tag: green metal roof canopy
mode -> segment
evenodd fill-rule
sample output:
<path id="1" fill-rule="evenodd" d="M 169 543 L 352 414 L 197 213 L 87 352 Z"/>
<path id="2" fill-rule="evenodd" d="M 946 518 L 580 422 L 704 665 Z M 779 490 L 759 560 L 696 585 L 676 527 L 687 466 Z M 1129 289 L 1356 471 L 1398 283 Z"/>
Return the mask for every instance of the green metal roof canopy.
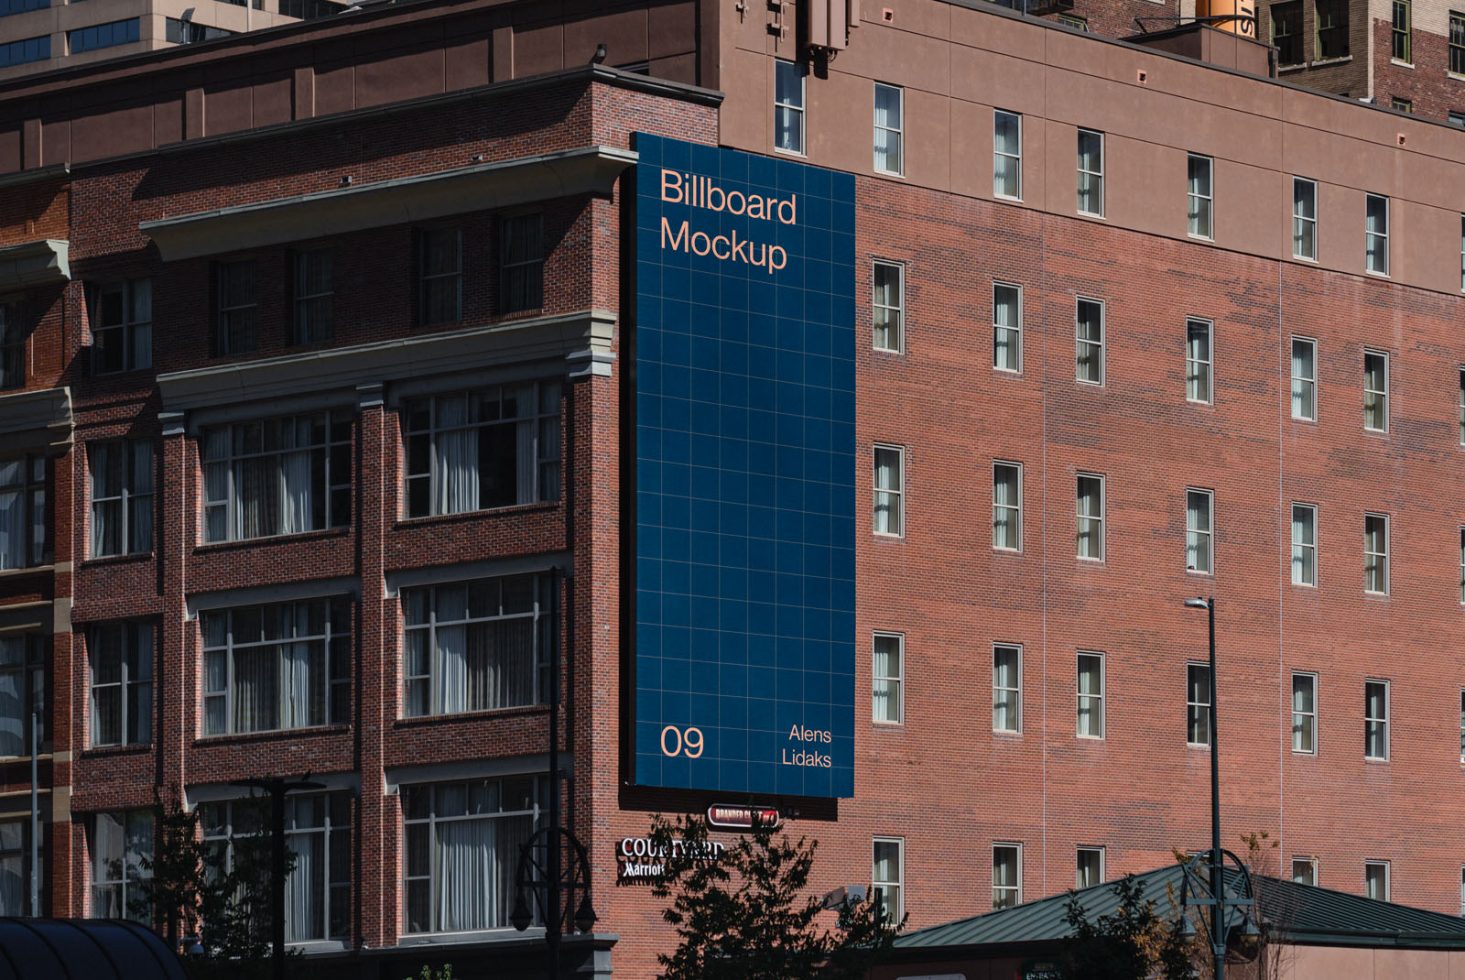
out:
<path id="1" fill-rule="evenodd" d="M 1282 942 L 1297 945 L 1385 947 L 1412 949 L 1465 949 L 1465 919 L 1264 876 L 1253 876 L 1263 921 Z M 940 951 L 991 945 L 1043 943 L 1073 938 L 1065 917 L 1068 893 L 906 934 L 895 941 L 896 949 Z M 1144 884 L 1143 900 L 1154 902 L 1157 915 L 1173 921 L 1179 914 L 1178 903 L 1182 885 L 1182 870 L 1176 864 L 1134 876 Z M 1120 902 L 1111 881 L 1074 893 L 1092 921 L 1116 910 Z M 1227 868 L 1228 886 L 1240 876 Z"/>
<path id="2" fill-rule="evenodd" d="M 157 934 L 133 922 L 118 920 L 80 920 L 0 918 L 0 980 L 34 980 L 38 977 L 59 980 L 187 980 L 182 963 Z"/>

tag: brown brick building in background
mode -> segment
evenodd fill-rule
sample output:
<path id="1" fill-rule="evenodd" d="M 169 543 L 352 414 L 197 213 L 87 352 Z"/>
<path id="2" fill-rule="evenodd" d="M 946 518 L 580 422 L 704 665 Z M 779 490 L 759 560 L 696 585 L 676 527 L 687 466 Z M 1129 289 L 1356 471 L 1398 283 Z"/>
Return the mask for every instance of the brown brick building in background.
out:
<path id="1" fill-rule="evenodd" d="M 1204 624 L 1181 599 L 1216 595 L 1225 834 L 1269 831 L 1283 871 L 1331 887 L 1454 912 L 1465 880 L 1460 793 L 1465 664 L 1451 644 L 1465 612 L 1465 343 L 1460 339 L 1465 153 L 1456 132 L 1267 79 L 1264 50 L 1202 27 L 1182 42 L 1216 63 L 1093 37 L 964 0 L 891 0 L 811 54 L 794 13 L 702 0 L 555 5 L 469 0 L 394 6 L 71 73 L 24 78 L 0 90 L 0 274 L 5 296 L 0 462 L 0 912 L 24 913 L 30 876 L 29 705 L 40 703 L 41 913 L 90 917 L 125 912 L 158 799 L 198 807 L 209 839 L 227 847 L 247 778 L 306 775 L 319 787 L 292 804 L 291 941 L 350 972 L 444 960 L 533 972 L 540 941 L 508 928 L 514 845 L 546 820 L 548 650 L 563 653 L 565 820 L 589 848 L 598 926 L 566 949 L 599 971 L 644 977 L 670 939 L 655 899 L 622 870 L 654 813 L 700 812 L 713 803 L 767 803 L 821 845 L 815 885 L 872 884 L 917 927 L 1156 865 L 1204 840 L 1209 803 Z M 739 797 L 635 784 L 626 761 L 628 665 L 636 648 L 624 603 L 634 526 L 622 520 L 637 313 L 627 299 L 637 132 L 854 174 L 855 296 L 855 689 L 853 797 Z"/>

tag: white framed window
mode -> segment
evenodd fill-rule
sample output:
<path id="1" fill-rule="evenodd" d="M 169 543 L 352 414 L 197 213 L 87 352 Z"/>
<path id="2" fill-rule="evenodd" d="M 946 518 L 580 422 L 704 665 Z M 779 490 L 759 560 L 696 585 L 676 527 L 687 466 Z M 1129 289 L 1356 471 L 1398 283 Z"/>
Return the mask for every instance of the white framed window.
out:
<path id="1" fill-rule="evenodd" d="M 872 303 L 873 345 L 875 350 L 897 353 L 903 352 L 904 328 L 904 264 L 876 260 L 872 267 Z"/>
<path id="2" fill-rule="evenodd" d="M 900 923 L 903 918 L 903 865 L 904 838 L 894 837 L 875 837 L 872 842 L 872 899 L 883 923 Z"/>
<path id="3" fill-rule="evenodd" d="M 1211 744 L 1210 723 L 1210 711 L 1212 692 L 1210 670 L 1209 665 L 1202 663 L 1187 663 L 1187 745 L 1207 748 Z"/>
<path id="4" fill-rule="evenodd" d="M 898 725 L 903 723 L 904 665 L 904 634 L 877 631 L 873 634 L 872 655 L 872 720 L 877 724 Z"/>
<path id="5" fill-rule="evenodd" d="M 995 197 L 1017 200 L 1022 199 L 1022 116 L 1017 113 L 996 109 L 994 113 L 994 192 Z"/>
<path id="6" fill-rule="evenodd" d="M 1364 428 L 1368 431 L 1387 432 L 1389 417 L 1389 356 L 1384 352 L 1364 350 Z"/>
<path id="7" fill-rule="evenodd" d="M 1080 890 L 1101 884 L 1105 879 L 1105 848 L 1101 846 L 1079 846 L 1076 850 L 1076 870 L 1075 887 Z"/>
<path id="8" fill-rule="evenodd" d="M 1292 239 L 1293 253 L 1295 258 L 1317 261 L 1317 237 L 1316 182 L 1305 178 L 1293 177 Z"/>
<path id="9" fill-rule="evenodd" d="M 151 876 L 142 862 L 152 859 L 154 852 L 154 825 L 152 812 L 144 808 L 129 811 L 96 813 L 91 821 L 92 889 L 89 917 L 103 919 L 128 919 L 149 925 L 152 916 L 146 898 L 145 883 Z"/>
<path id="10" fill-rule="evenodd" d="M 1021 904 L 1022 900 L 1021 888 L 1022 872 L 1022 845 L 1018 843 L 996 843 L 993 847 L 992 872 L 993 910 L 1007 908 Z"/>
<path id="11" fill-rule="evenodd" d="M 1461 602 L 1465 605 L 1465 527 L 1460 527 L 1460 576 Z"/>
<path id="12" fill-rule="evenodd" d="M 1460 696 L 1460 723 L 1461 745 L 1461 761 L 1465 764 L 1465 689 L 1462 689 Z"/>
<path id="13" fill-rule="evenodd" d="M 1462 917 L 1465 917 L 1465 867 L 1462 867 L 1461 874 L 1461 913 Z"/>
<path id="14" fill-rule="evenodd" d="M 1364 873 L 1365 897 L 1379 901 L 1390 901 L 1391 888 L 1390 875 L 1390 861 L 1366 861 Z"/>
<path id="15" fill-rule="evenodd" d="M 1079 128 L 1077 132 L 1077 209 L 1080 214 L 1096 217 L 1104 217 L 1104 133 Z"/>
<path id="16" fill-rule="evenodd" d="M 1105 482 L 1103 477 L 1095 474 L 1078 473 L 1077 477 L 1076 496 L 1077 557 L 1084 560 L 1103 561 L 1105 556 Z"/>
<path id="17" fill-rule="evenodd" d="M 1213 159 L 1207 156 L 1192 153 L 1188 155 L 1187 178 L 1188 233 L 1192 238 L 1213 239 Z"/>
<path id="18" fill-rule="evenodd" d="M 1366 270 L 1370 273 L 1387 276 L 1389 272 L 1389 198 L 1379 195 L 1368 194 L 1366 198 L 1365 257 Z"/>
<path id="19" fill-rule="evenodd" d="M 514 901 L 514 869 L 521 851 L 543 821 L 548 798 L 544 779 L 528 775 L 405 786 L 401 788 L 406 852 L 403 864 L 405 895 L 404 933 L 445 933 L 507 928 Z"/>
<path id="20" fill-rule="evenodd" d="M 550 576 L 532 574 L 483 578 L 401 589 L 404 643 L 402 716 L 421 717 L 530 706 L 544 703 L 552 643 L 556 642 L 554 623 L 555 590 Z"/>
<path id="21" fill-rule="evenodd" d="M 1292 419 L 1316 422 L 1316 341 L 1307 338 L 1293 337 L 1291 343 L 1291 393 Z"/>
<path id="22" fill-rule="evenodd" d="M 903 175 L 903 89 L 897 86 L 876 82 L 874 86 L 874 168 L 876 172 L 898 176 Z"/>
<path id="23" fill-rule="evenodd" d="M 1105 304 L 1101 301 L 1078 296 L 1075 309 L 1076 367 L 1076 380 L 1080 383 L 1099 385 L 1104 384 Z"/>
<path id="24" fill-rule="evenodd" d="M 774 140 L 774 149 L 802 155 L 805 151 L 804 128 L 805 98 L 805 76 L 801 65 L 796 62 L 782 59 L 775 59 Z"/>
<path id="25" fill-rule="evenodd" d="M 874 488 L 873 519 L 874 533 L 878 535 L 898 537 L 903 534 L 903 447 L 876 444 L 873 451 L 873 480 Z"/>
<path id="26" fill-rule="evenodd" d="M 1294 503 L 1292 507 L 1291 536 L 1291 580 L 1294 585 L 1313 587 L 1317 585 L 1317 508 L 1313 505 Z"/>
<path id="27" fill-rule="evenodd" d="M 1465 292 L 1465 214 L 1461 214 L 1461 289 Z"/>
<path id="28" fill-rule="evenodd" d="M 997 550 L 1020 551 L 1022 547 L 1022 464 L 998 461 L 993 464 L 993 548 Z"/>
<path id="29" fill-rule="evenodd" d="M 1459 441 L 1460 445 L 1465 446 L 1465 366 L 1459 369 Z"/>
<path id="30" fill-rule="evenodd" d="M 1295 671 L 1292 675 L 1292 751 L 1301 754 L 1317 754 L 1317 674 Z"/>
<path id="31" fill-rule="evenodd" d="M 1213 325 L 1211 321 L 1198 318 L 1188 318 L 1186 322 L 1186 401 L 1197 403 L 1210 403 L 1213 398 L 1212 344 L 1213 336 Z"/>
<path id="32" fill-rule="evenodd" d="M 1022 365 L 1022 339 L 1023 293 L 1021 286 L 994 281 L 993 294 L 993 312 L 994 332 L 993 365 L 995 370 L 1020 373 Z"/>
<path id="33" fill-rule="evenodd" d="M 1104 654 L 1095 652 L 1080 651 L 1077 656 L 1077 717 L 1076 732 L 1079 738 L 1101 739 L 1105 737 L 1105 712 L 1106 682 Z"/>
<path id="34" fill-rule="evenodd" d="M 1207 490 L 1186 489 L 1186 571 L 1202 574 L 1213 574 L 1213 545 L 1214 541 L 1213 522 L 1213 493 Z"/>
<path id="35" fill-rule="evenodd" d="M 145 620 L 95 624 L 87 632 L 87 657 L 90 668 L 91 706 L 90 744 L 94 747 L 120 745 L 145 745 L 151 742 L 152 721 L 153 625 Z"/>
<path id="36" fill-rule="evenodd" d="M 1378 514 L 1366 514 L 1364 520 L 1364 558 L 1365 592 L 1375 594 L 1387 594 L 1389 590 L 1389 522 L 1387 516 Z"/>
<path id="37" fill-rule="evenodd" d="M 1295 883 L 1311 886 L 1316 886 L 1318 882 L 1318 867 L 1316 858 L 1302 856 L 1292 858 L 1292 865 L 1291 880 Z"/>
<path id="38" fill-rule="evenodd" d="M 1382 680 L 1366 680 L 1365 685 L 1365 726 L 1365 759 L 1386 761 L 1389 757 L 1389 682 Z"/>
<path id="39" fill-rule="evenodd" d="M 201 453 L 204 481 L 204 541 L 209 543 L 294 534 L 347 526 L 350 522 L 352 499 L 352 416 L 347 412 L 331 411 L 226 424 L 204 429 L 201 435 Z"/>
<path id="40" fill-rule="evenodd" d="M 1018 645 L 1006 644 L 995 644 L 993 648 L 993 708 L 992 723 L 993 731 L 1019 733 L 1021 729 L 1022 648 Z"/>

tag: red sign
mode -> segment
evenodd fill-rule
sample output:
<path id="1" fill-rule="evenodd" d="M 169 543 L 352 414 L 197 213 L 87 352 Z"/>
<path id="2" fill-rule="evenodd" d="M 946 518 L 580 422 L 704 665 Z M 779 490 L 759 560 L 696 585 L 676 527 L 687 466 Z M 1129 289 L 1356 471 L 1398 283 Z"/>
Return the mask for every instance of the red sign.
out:
<path id="1" fill-rule="evenodd" d="M 709 824 L 715 827 L 730 829 L 751 829 L 756 826 L 776 828 L 782 823 L 779 811 L 774 808 L 721 805 L 714 804 L 707 809 L 707 817 Z"/>

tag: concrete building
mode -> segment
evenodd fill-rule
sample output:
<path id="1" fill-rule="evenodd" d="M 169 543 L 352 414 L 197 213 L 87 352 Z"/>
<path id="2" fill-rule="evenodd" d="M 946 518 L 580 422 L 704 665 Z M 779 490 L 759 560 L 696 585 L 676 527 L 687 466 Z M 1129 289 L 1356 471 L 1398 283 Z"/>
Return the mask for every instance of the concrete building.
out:
<path id="1" fill-rule="evenodd" d="M 868 883 L 916 928 L 1157 865 L 1209 837 L 1206 624 L 1181 599 L 1216 595 L 1225 834 L 1268 830 L 1285 876 L 1454 914 L 1465 879 L 1457 746 L 1465 669 L 1450 648 L 1465 589 L 1465 342 L 1460 338 L 1465 152 L 1457 131 L 1267 78 L 1264 48 L 1200 26 L 1138 47 L 966 0 L 899 0 L 774 7 L 703 1 L 545 4 L 468 0 L 393 6 L 12 83 L 0 93 L 0 270 L 6 298 L 0 428 L 0 911 L 24 911 L 30 874 L 29 704 L 41 704 L 42 913 L 60 916 L 125 912 L 159 799 L 198 807 L 209 838 L 227 847 L 246 778 L 308 775 L 318 788 L 292 807 L 291 941 L 352 974 L 435 959 L 533 970 L 539 941 L 509 928 L 517 844 L 547 821 L 550 664 L 562 663 L 565 822 L 588 847 L 598 925 L 567 953 L 627 976 L 647 976 L 670 937 L 644 881 L 650 815 L 767 805 L 821 845 L 815 887 Z"/>

